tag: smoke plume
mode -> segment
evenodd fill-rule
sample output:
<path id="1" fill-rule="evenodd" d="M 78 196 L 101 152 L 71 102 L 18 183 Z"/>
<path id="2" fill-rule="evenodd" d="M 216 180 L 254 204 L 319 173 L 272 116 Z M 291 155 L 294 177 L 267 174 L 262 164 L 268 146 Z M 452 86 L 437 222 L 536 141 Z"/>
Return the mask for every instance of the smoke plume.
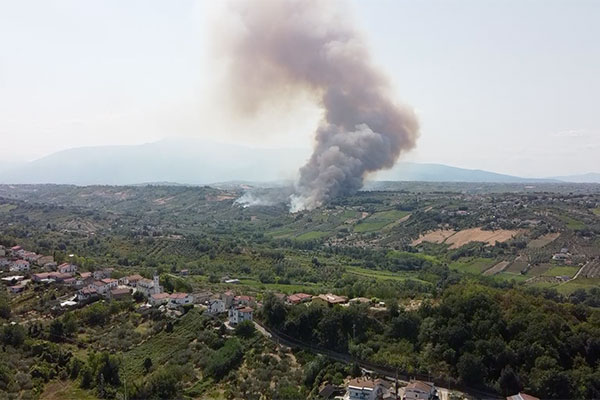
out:
<path id="1" fill-rule="evenodd" d="M 236 24 L 223 31 L 219 42 L 228 57 L 226 81 L 237 111 L 253 114 L 270 104 L 285 103 L 301 94 L 307 94 L 322 107 L 323 117 L 315 136 L 315 146 L 311 157 L 302 168 L 290 199 L 292 211 L 318 207 L 332 197 L 351 193 L 361 188 L 366 175 L 372 172 L 392 167 L 402 152 L 414 148 L 418 134 L 418 123 L 413 111 L 392 101 L 389 81 L 372 63 L 369 51 L 362 36 L 351 24 L 341 1 L 303 0 L 271 0 L 249 1 L 233 1 L 229 5 Z"/>

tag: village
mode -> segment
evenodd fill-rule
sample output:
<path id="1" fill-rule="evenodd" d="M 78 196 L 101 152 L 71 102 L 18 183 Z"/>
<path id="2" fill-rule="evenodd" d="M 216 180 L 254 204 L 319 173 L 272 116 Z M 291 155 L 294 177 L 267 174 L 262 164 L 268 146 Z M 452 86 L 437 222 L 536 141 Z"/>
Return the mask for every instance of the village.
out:
<path id="1" fill-rule="evenodd" d="M 67 294 L 58 299 L 54 308 L 66 309 L 81 308 L 98 301 L 141 300 L 140 308 L 155 308 L 174 318 L 181 316 L 184 308 L 197 307 L 213 318 L 224 319 L 224 326 L 231 331 L 244 322 L 254 324 L 258 331 L 273 340 L 273 334 L 254 319 L 254 312 L 262 307 L 262 303 L 253 296 L 238 293 L 230 289 L 217 294 L 210 291 L 199 291 L 195 293 L 165 292 L 156 273 L 150 280 L 137 273 L 114 278 L 115 268 L 110 267 L 89 271 L 82 271 L 73 263 L 65 262 L 57 265 L 52 256 L 37 254 L 18 245 L 8 248 L 0 247 L 0 269 L 6 289 L 12 296 L 17 296 L 25 291 L 29 286 L 38 285 L 45 287 L 59 286 L 67 289 Z M 361 368 L 363 376 L 355 378 L 348 377 L 342 386 L 326 382 L 321 385 L 318 395 L 323 399 L 352 400 L 447 400 L 457 398 L 470 398 L 465 394 L 436 386 L 433 382 L 414 379 L 404 381 L 392 376 L 383 376 L 365 368 Z M 332 307 L 337 306 L 348 307 L 354 304 L 368 305 L 373 312 L 381 312 L 387 310 L 384 302 L 363 297 L 351 298 L 330 293 L 313 295 L 299 292 L 291 294 L 274 293 L 275 297 L 289 306 L 299 306 L 314 303 Z M 536 400 L 538 398 L 522 393 L 507 397 L 507 400 Z M 221 281 L 232 286 L 240 283 L 239 279 L 224 276 Z M 190 272 L 182 269 L 181 275 L 186 276 Z M 566 250 L 556 255 L 569 255 Z"/>

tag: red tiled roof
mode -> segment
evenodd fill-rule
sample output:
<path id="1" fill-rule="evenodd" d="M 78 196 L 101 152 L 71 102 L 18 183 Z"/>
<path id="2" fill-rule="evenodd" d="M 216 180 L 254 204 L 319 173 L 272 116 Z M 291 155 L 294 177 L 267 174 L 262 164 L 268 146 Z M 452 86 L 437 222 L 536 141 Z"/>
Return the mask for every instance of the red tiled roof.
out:
<path id="1" fill-rule="evenodd" d="M 174 293 L 170 295 L 171 300 L 172 299 L 183 299 L 187 297 L 188 295 L 188 293 Z"/>
<path id="2" fill-rule="evenodd" d="M 348 386 L 351 387 L 357 388 L 362 390 L 366 389 L 368 390 L 372 390 L 376 387 L 374 386 L 376 385 L 374 381 L 362 378 L 357 378 L 353 379 L 348 382 Z"/>
<path id="3" fill-rule="evenodd" d="M 157 294 L 152 294 L 151 297 L 156 300 L 160 300 L 163 299 L 168 298 L 171 296 L 167 293 L 159 293 Z"/>
<path id="4" fill-rule="evenodd" d="M 429 393 L 432 389 L 432 385 L 426 382 L 415 380 L 409 383 L 406 387 L 406 389 L 413 389 Z"/>
<path id="5" fill-rule="evenodd" d="M 240 312 L 246 313 L 253 312 L 253 309 L 250 307 L 241 307 L 236 309 Z"/>
<path id="6" fill-rule="evenodd" d="M 129 294 L 129 289 L 123 288 L 115 288 L 117 289 L 112 289 L 111 292 L 112 295 Z"/>

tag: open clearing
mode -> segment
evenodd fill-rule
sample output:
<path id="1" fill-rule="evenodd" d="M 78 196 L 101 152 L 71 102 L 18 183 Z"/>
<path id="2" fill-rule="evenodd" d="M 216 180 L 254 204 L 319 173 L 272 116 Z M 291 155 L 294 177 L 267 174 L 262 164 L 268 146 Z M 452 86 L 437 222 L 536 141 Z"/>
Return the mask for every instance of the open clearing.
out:
<path id="1" fill-rule="evenodd" d="M 497 242 L 504 242 L 518 235 L 522 231 L 518 230 L 502 230 L 487 231 L 480 228 L 471 228 L 456 232 L 452 230 L 439 230 L 433 231 L 421 236 L 411 243 L 414 246 L 426 241 L 427 242 L 450 244 L 450 249 L 455 249 L 471 242 L 482 242 L 492 246 Z"/>
<path id="2" fill-rule="evenodd" d="M 527 247 L 532 248 L 541 248 L 549 244 L 555 240 L 556 240 L 560 235 L 559 231 L 555 233 L 549 233 L 545 235 L 539 237 L 529 242 Z"/>
<path id="3" fill-rule="evenodd" d="M 370 232 L 377 231 L 390 224 L 396 222 L 400 222 L 401 219 L 406 218 L 409 213 L 404 211 L 392 210 L 388 211 L 377 212 L 359 221 L 354 227 L 354 231 L 359 233 L 364 232 Z"/>
<path id="4" fill-rule="evenodd" d="M 593 209 L 592 210 L 592 211 L 595 215 L 600 216 L 600 207 Z"/>
<path id="5" fill-rule="evenodd" d="M 49 400 L 72 399 L 92 400 L 97 398 L 97 397 L 88 392 L 77 387 L 75 382 L 69 381 L 52 381 L 45 385 L 44 390 L 40 396 L 40 400 Z"/>
<path id="6" fill-rule="evenodd" d="M 406 272 L 395 272 L 378 270 L 374 270 L 352 266 L 346 267 L 346 272 L 353 275 L 358 275 L 363 277 L 376 279 L 379 280 L 390 280 L 405 281 L 409 279 L 417 281 L 424 283 L 429 284 L 431 283 L 418 278 L 416 273 Z"/>
<path id="7" fill-rule="evenodd" d="M 482 258 L 476 258 L 465 259 L 465 258 L 453 262 L 447 266 L 451 269 L 466 273 L 473 274 L 477 275 L 490 268 L 494 264 L 494 260 L 490 259 Z"/>
<path id="8" fill-rule="evenodd" d="M 576 230 L 580 230 L 585 228 L 586 226 L 584 223 L 567 215 L 559 215 L 559 219 L 565 223 L 568 229 Z"/>
<path id="9" fill-rule="evenodd" d="M 545 276 L 565 276 L 572 277 L 576 274 L 579 269 L 578 267 L 570 266 L 556 266 L 549 269 L 545 272 L 542 274 Z"/>
<path id="10" fill-rule="evenodd" d="M 443 243 L 447 238 L 455 234 L 457 232 L 453 230 L 438 230 L 430 232 L 421 235 L 418 239 L 414 240 L 411 245 L 415 246 L 423 242 L 439 243 Z"/>
<path id="11" fill-rule="evenodd" d="M 488 270 L 484 271 L 483 275 L 487 276 L 492 275 L 494 275 L 503 271 L 507 268 L 510 263 L 509 261 L 502 261 L 489 268 Z"/>

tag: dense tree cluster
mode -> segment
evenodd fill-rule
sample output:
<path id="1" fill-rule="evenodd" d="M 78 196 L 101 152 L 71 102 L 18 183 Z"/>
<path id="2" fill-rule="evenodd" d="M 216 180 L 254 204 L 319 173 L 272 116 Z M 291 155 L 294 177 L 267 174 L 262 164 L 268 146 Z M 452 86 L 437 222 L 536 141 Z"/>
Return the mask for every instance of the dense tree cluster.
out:
<path id="1" fill-rule="evenodd" d="M 600 311 L 582 305 L 562 304 L 515 290 L 502 291 L 472 283 L 464 283 L 447 289 L 437 304 L 425 304 L 417 311 L 404 311 L 391 307 L 386 315 L 375 315 L 364 307 L 328 307 L 315 304 L 287 307 L 273 296 L 266 296 L 262 315 L 266 323 L 284 333 L 309 343 L 316 343 L 325 348 L 350 353 L 359 358 L 410 372 L 430 373 L 447 381 L 454 381 L 476 387 L 492 389 L 505 394 L 524 389 L 542 397 L 553 398 L 591 398 L 600 396 Z"/>

